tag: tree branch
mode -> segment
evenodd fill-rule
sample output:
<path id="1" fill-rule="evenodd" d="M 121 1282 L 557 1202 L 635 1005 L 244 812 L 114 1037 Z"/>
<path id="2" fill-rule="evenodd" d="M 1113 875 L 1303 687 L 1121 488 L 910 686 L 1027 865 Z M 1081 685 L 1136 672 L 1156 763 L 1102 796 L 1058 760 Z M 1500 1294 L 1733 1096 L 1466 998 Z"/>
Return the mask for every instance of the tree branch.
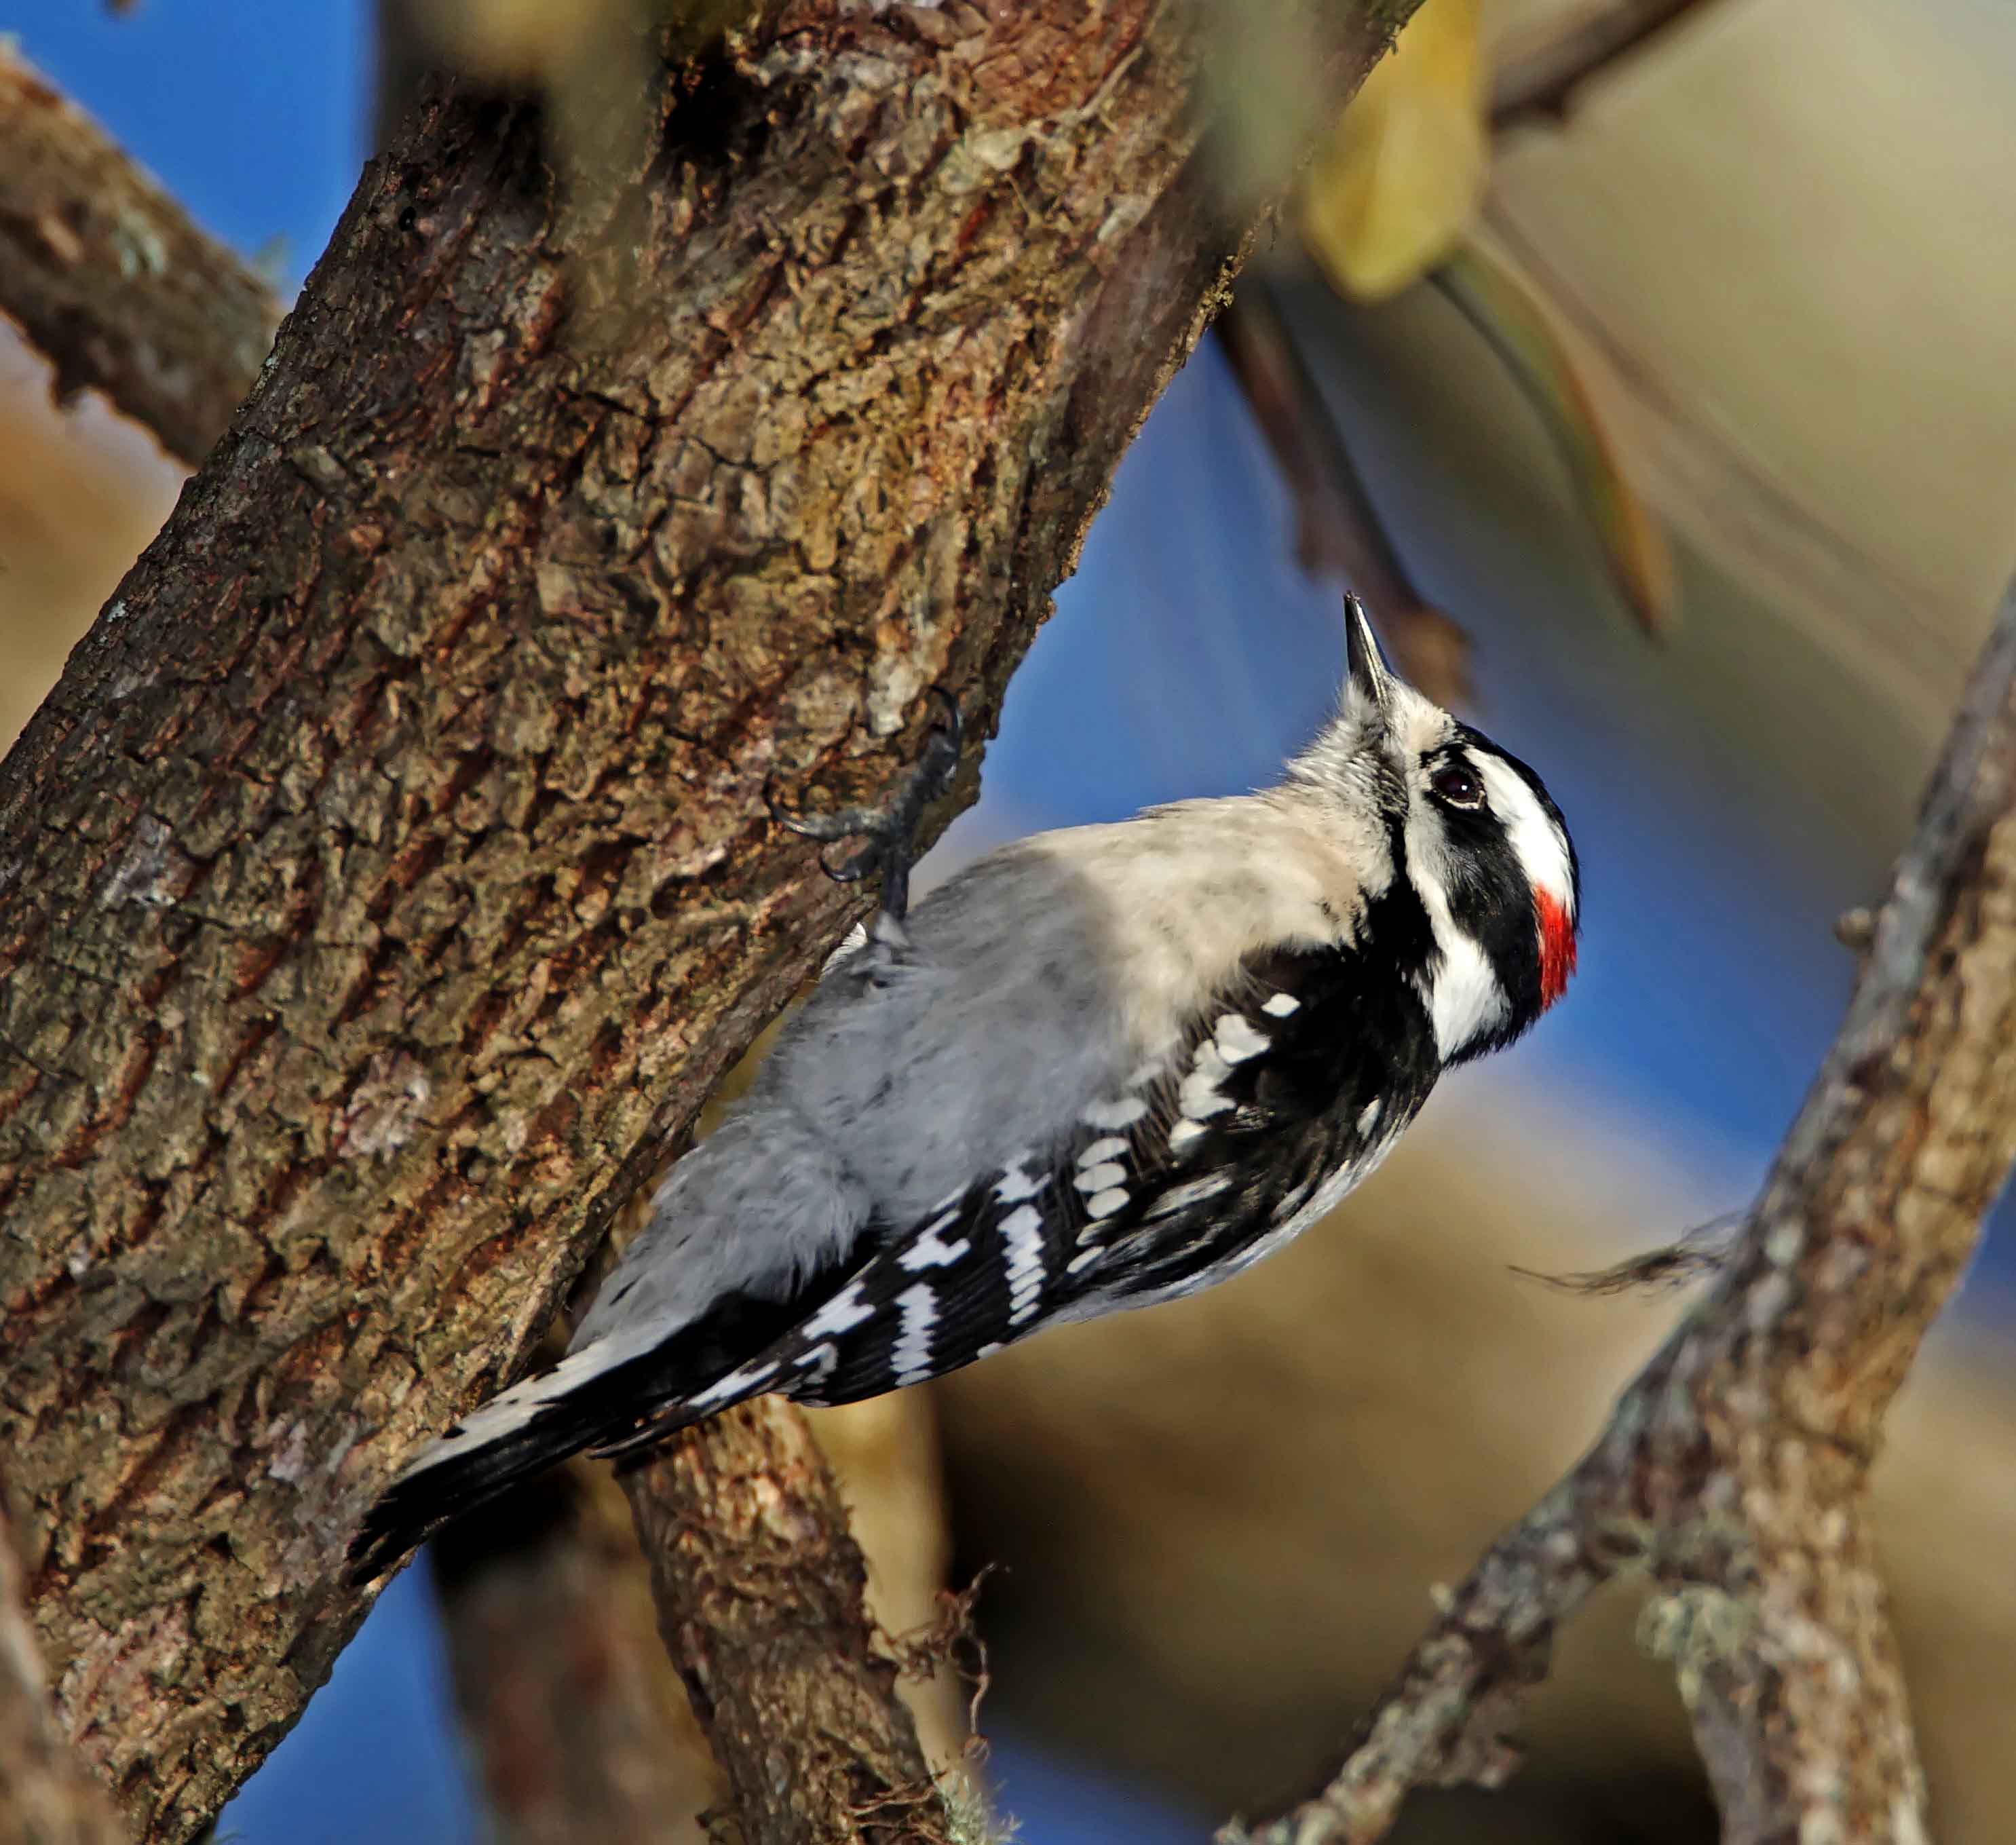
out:
<path id="1" fill-rule="evenodd" d="M 1597 1446 L 1546 1500 L 1485 1554 L 1367 1722 L 1341 1771 L 1317 1800 L 1260 1828 L 1227 1827 L 1225 1840 L 1298 1845 L 1381 1837 L 1410 1788 L 1470 1780 L 1495 1786 L 1514 1765 L 1502 1736 L 1522 1689 L 1545 1674 L 1553 1633 L 1600 1583 L 1622 1572 L 1643 1573 L 1660 1587 L 1642 1632 L 1651 1649 L 1673 1660 L 1733 1845 L 1821 1836 L 1847 1839 L 1921 1836 L 1924 1789 L 1867 1520 L 1867 1481 L 1885 1412 L 1931 1322 L 1955 1286 L 2016 1156 L 2016 588 L 2012 588 L 1980 662 L 1895 876 L 1847 1018 L 1727 1266 L 1619 1402 Z"/>
<path id="2" fill-rule="evenodd" d="M 1452 618 L 1428 602 L 1415 581 L 1350 454 L 1323 394 L 1284 323 L 1265 267 L 1258 264 L 1247 275 L 1216 329 L 1253 414 L 1281 472 L 1295 512 L 1297 559 L 1305 572 L 1331 574 L 1370 602 L 1406 678 L 1441 703 L 1459 703 L 1471 697 L 1468 638 Z"/>
<path id="3" fill-rule="evenodd" d="M 1539 41 L 1500 59 L 1493 74 L 1489 109 L 1490 126 L 1498 133 L 1521 121 L 1543 118 L 1558 123 L 1568 117 L 1585 85 L 1651 45 L 1701 3 L 1701 0 L 1603 0 L 1603 3 L 1573 19 L 1566 28 L 1550 32 Z"/>
<path id="4" fill-rule="evenodd" d="M 431 1547 L 459 1710 L 480 1766 L 496 1837 L 507 1845 L 698 1845 L 702 1813 L 728 1807 L 724 1778 L 657 1631 L 651 1576 L 621 1485 L 603 1466 L 581 1459 L 508 1497 L 491 1516 L 448 1527 Z M 868 1570 L 869 1630 L 879 1636 L 916 1635 L 944 1606 L 945 1546 L 931 1409 L 919 1392 L 823 1412 L 805 1419 L 830 1469 Z M 745 1529 L 728 1545 L 704 1522 L 704 1506 L 688 1506 L 660 1570 L 679 1586 L 666 1617 L 675 1624 L 700 1588 L 691 1572 L 696 1556 L 715 1585 L 747 1578 L 754 1566 Z M 949 1678 L 900 1687 L 934 1768 L 958 1759 L 964 1700 Z M 772 1735 L 790 1729 L 808 1707 L 793 1701 L 799 1686 L 744 1685 L 740 1696 L 768 1702 Z M 852 1563 L 838 1545 L 830 1553 L 790 1559 L 792 1570 Z M 794 1642 L 815 1660 L 818 1638 L 795 1604 Z M 650 1486 L 653 1507 L 693 1489 L 678 1478 Z M 813 1494 L 813 1515 L 839 1527 L 833 1502 L 821 1487 Z M 873 1655 L 851 1654 L 875 1686 L 887 1675 Z M 857 1649 L 861 1623 L 849 1613 L 841 1644 Z"/>
<path id="5" fill-rule="evenodd" d="M 168 451 L 193 468 L 210 450 L 256 376 L 280 317 L 274 292 L 226 249 L 196 229 L 182 211 L 79 110 L 63 99 L 8 46 L 0 43 L 0 304 L 54 366 L 59 400 L 87 386 L 101 390 L 120 411 L 149 428 Z"/>
<path id="6" fill-rule="evenodd" d="M 0 1513 L 0 1845 L 114 1845 L 124 1836 L 105 1793 L 78 1763 L 56 1722 L 41 1660 L 23 1606 L 21 1571 L 6 1519 Z"/>
<path id="7" fill-rule="evenodd" d="M 625 1499 L 606 1467 L 579 1460 L 509 1496 L 491 1516 L 449 1527 L 430 1548 L 457 1706 L 485 1794 L 491 1836 L 502 1845 L 693 1845 L 704 1837 L 697 1815 L 724 1803 L 721 1776 L 656 1630 L 651 1585 Z"/>
<path id="8" fill-rule="evenodd" d="M 768 1404 L 744 1406 L 679 1436 L 621 1476 L 651 1567 L 661 1630 L 738 1801 L 746 1836 L 799 1845 L 857 1840 L 916 1840 L 918 1845 L 947 1845 L 950 1829 L 913 1722 L 895 1694 L 895 1663 L 877 1646 L 862 1600 L 865 1568 L 824 1461 L 801 1415 Z"/>
<path id="9" fill-rule="evenodd" d="M 13 1462 L 31 1606 L 72 1735 L 148 1836 L 187 1837 L 284 1734 L 369 1604 L 339 1584 L 346 1540 L 401 1455 L 516 1368 L 588 1250 L 725 1069 L 851 920 L 853 905 L 765 815 L 768 776 L 869 797 L 908 756 L 927 684 L 951 684 L 981 733 L 1140 419 L 1218 304 L 1251 230 L 1225 226 L 1190 110 L 1193 16 L 1174 0 L 922 9 L 794 0 L 750 43 L 669 74 L 641 170 L 561 200 L 534 107 L 452 96 L 427 106 L 362 182 L 250 398 L 0 770 L 0 1437 Z M 681 1443 L 659 1530 L 677 1524 L 683 1491 L 728 1514 L 740 1494 L 825 1519 L 830 1488 L 797 1458 L 796 1419 L 772 1405 Z M 916 1762 L 870 1660 L 835 1656 L 820 1709 L 860 1714 L 867 1782 L 819 1824 L 898 1826 Z M 715 1539 L 680 1526 L 706 1581 L 749 1569 L 844 1626 L 833 1584 L 783 1569 L 846 1563 L 830 1543 L 794 1552 L 749 1526 Z M 1347 95 L 1406 6 L 1296 8 L 1316 89 Z M 773 1668 L 716 1636 L 696 1663 L 722 1721 L 761 1710 Z"/>

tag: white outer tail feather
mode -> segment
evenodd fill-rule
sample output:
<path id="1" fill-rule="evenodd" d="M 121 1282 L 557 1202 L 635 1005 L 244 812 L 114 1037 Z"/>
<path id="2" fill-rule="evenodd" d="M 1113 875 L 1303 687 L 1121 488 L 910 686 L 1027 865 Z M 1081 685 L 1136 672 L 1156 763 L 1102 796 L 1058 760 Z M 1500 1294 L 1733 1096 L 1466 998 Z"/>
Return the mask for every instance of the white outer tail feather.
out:
<path id="1" fill-rule="evenodd" d="M 507 1440 L 529 1425 L 540 1411 L 566 1397 L 590 1379 L 651 1349 L 665 1337 L 661 1329 L 642 1325 L 605 1337 L 563 1358 L 549 1370 L 517 1383 L 462 1419 L 442 1435 L 425 1444 L 401 1467 L 394 1484 L 409 1481 L 433 1468 Z"/>

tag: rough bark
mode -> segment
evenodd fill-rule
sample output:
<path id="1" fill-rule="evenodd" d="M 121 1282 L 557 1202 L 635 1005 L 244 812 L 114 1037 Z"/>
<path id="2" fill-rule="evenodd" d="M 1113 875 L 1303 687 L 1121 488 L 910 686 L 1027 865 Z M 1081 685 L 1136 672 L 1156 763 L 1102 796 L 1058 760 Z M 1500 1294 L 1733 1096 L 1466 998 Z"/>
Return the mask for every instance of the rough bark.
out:
<path id="1" fill-rule="evenodd" d="M 950 1830 L 916 1732 L 895 1693 L 895 1664 L 878 1645 L 864 1605 L 865 1567 L 823 1457 L 802 1416 L 781 1416 L 751 1404 L 719 1417 L 704 1431 L 687 1430 L 621 1477 L 650 1566 L 661 1629 L 738 1803 L 745 1836 L 768 1840 L 905 1840 L 944 1845 Z"/>
<path id="2" fill-rule="evenodd" d="M 105 1792 L 84 1770 L 57 1723 L 41 1656 L 23 1604 L 21 1571 L 5 1513 L 0 1511 L 0 1845 L 113 1845 L 124 1836 Z"/>
<path id="3" fill-rule="evenodd" d="M 88 387 L 99 389 L 122 412 L 149 427 L 169 452 L 193 467 L 209 451 L 258 372 L 280 315 L 273 290 L 229 250 L 194 228 L 184 212 L 83 113 L 63 98 L 4 44 L 0 44 L 0 305 L 53 365 L 59 398 Z"/>
<path id="4" fill-rule="evenodd" d="M 1831 1840 L 1922 1840 L 1925 1790 L 1867 1517 L 1867 1486 L 1886 1412 L 1933 1319 L 1957 1284 L 2016 1157 L 2016 588 L 2010 592 L 1885 903 L 1849 1013 L 1726 1267 L 1618 1404 L 1601 1439 L 1574 1472 L 1485 1555 L 1366 1725 L 1342 1769 L 1317 1800 L 1261 1829 L 1227 1828 L 1225 1839 L 1294 1845 L 1382 1836 L 1410 1788 L 1468 1780 L 1496 1785 L 1514 1765 L 1502 1735 L 1522 1689 L 1545 1674 L 1553 1632 L 1607 1578 L 1639 1572 L 1658 1586 L 1641 1632 L 1650 1649 L 1673 1662 L 1732 1845 Z"/>
<path id="5" fill-rule="evenodd" d="M 578 1461 L 505 1502 L 509 1512 L 480 1531 L 452 1526 L 431 1547 L 458 1707 L 477 1764 L 499 1845 L 700 1845 L 703 1814 L 729 1809 L 729 1789 L 657 1630 L 651 1575 L 622 1491 L 607 1468 Z M 946 1546 L 933 1423 L 924 1395 L 913 1392 L 806 1416 L 866 1566 L 868 1622 L 879 1635 L 916 1633 L 941 1614 Z M 898 1687 L 934 1769 L 959 1760 L 963 1700 L 955 1677 L 942 1673 Z M 743 1671 L 729 1630 L 710 1649 L 742 1682 L 735 1696 L 761 1709 L 772 1736 L 794 1728 L 825 1688 L 815 1681 L 802 1702 L 788 1674 L 764 1684 L 771 1652 L 757 1652 L 758 1674 Z M 793 1463 L 826 1543 L 790 1558 L 790 1568 L 818 1575 L 830 1556 L 852 1566 L 831 1501 L 801 1451 Z M 764 1560 L 775 1539 L 775 1521 L 723 1531 L 736 1539 L 737 1580 L 790 1581 Z M 690 1491 L 679 1477 L 639 1479 L 655 1528 L 664 1523 L 668 1493 Z M 722 1589 L 685 1579 L 676 1543 L 659 1561 L 677 1579 L 682 1605 Z M 887 1674 L 865 1657 L 853 1666 L 879 1693 Z M 850 1807 L 862 1770 L 836 1760 Z M 682 1522 L 705 1515 L 705 1503 L 693 1504 Z"/>
<path id="6" fill-rule="evenodd" d="M 402 1451 L 512 1371 L 611 1214 L 847 921 L 851 905 L 765 818 L 765 778 L 872 794 L 908 750 L 926 684 L 959 689 L 981 732 L 1134 428 L 1219 299 L 1240 243 L 1216 215 L 1186 101 L 1194 47 L 1173 5 L 859 9 L 805 0 L 751 45 L 668 87 L 647 171 L 562 207 L 531 106 L 437 102 L 366 174 L 253 396 L 0 771 L 0 1437 L 13 1457 L 31 1605 L 72 1734 L 149 1836 L 187 1836 L 285 1732 L 369 1602 L 336 1582 L 344 1541 Z M 1310 66 L 1345 95 L 1406 6 L 1314 6 Z M 682 1551 L 703 1576 L 709 1533 L 686 1527 Z M 680 1450 L 703 1481 L 706 1436 Z"/>

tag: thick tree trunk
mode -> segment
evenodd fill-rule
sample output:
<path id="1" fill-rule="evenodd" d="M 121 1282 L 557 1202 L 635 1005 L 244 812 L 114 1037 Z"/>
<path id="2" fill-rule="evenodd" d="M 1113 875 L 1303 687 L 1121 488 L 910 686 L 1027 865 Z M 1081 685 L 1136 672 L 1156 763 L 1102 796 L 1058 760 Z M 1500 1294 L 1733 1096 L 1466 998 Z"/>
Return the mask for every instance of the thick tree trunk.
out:
<path id="1" fill-rule="evenodd" d="M 1132 430 L 1218 299 L 1235 246 L 1210 210 L 1186 104 L 1192 50 L 1174 5 L 857 9 L 805 0 L 750 48 L 668 89 L 661 143 L 613 221 L 558 203 L 531 107 L 437 104 L 365 178 L 256 392 L 0 771 L 0 1412 L 39 1631 L 73 1733 L 149 1836 L 185 1837 L 283 1734 L 368 1604 L 334 1579 L 358 1515 L 407 1446 L 512 1371 L 608 1217 L 844 924 L 849 904 L 765 818 L 765 778 L 872 793 L 910 746 L 924 685 L 952 683 L 984 726 Z M 1322 92 L 1341 100 L 1405 6 L 1319 6 Z"/>

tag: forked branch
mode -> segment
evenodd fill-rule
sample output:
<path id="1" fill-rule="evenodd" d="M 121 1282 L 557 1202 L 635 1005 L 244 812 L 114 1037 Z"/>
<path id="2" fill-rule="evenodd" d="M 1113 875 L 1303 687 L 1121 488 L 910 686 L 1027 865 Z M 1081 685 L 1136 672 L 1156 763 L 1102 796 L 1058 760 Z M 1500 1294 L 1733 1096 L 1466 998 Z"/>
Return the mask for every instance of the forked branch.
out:
<path id="1" fill-rule="evenodd" d="M 1618 1404 L 1602 1437 L 1568 1476 L 1485 1555 L 1366 1723 L 1342 1768 L 1316 1800 L 1262 1826 L 1226 1828 L 1227 1845 L 1362 1845 L 1384 1834 L 1410 1789 L 1463 1782 L 1498 1785 L 1515 1764 L 1503 1735 L 1521 1690 L 1545 1675 L 1553 1633 L 1605 1579 L 1637 1572 L 1658 1586 L 1641 1632 L 1651 1649 L 1673 1661 L 1732 1844 L 1816 1836 L 1865 1840 L 1921 1835 L 1925 1790 L 1867 1520 L 1867 1486 L 1885 1412 L 1931 1323 L 1955 1287 L 2016 1155 L 2016 595 L 2012 586 L 1973 678 L 1885 901 L 1848 1016 L 1726 1266 Z"/>
<path id="2" fill-rule="evenodd" d="M 0 1420 L 29 1608 L 75 1748 L 141 1832 L 171 1844 L 198 1831 L 290 1725 L 366 1606 L 337 1581 L 349 1535 L 401 1457 L 521 1363 L 583 1259 L 722 1074 L 846 927 L 848 908 L 758 798 L 779 766 L 859 795 L 882 786 L 927 684 L 943 681 L 985 726 L 1139 422 L 1215 308 L 1255 234 L 1251 210 L 1232 222 L 1194 111 L 1200 22 L 1174 0 L 880 9 L 794 0 L 736 49 L 652 74 L 650 146 L 596 190 L 559 188 L 542 110 L 473 94 L 434 96 L 364 177 L 249 400 L 0 769 Z M 930 1829 L 928 1791 L 901 1761 L 864 1784 L 836 1751 L 763 1845 Z M 1299 64 L 1327 104 L 1349 92 L 1408 5 L 1280 7 L 1308 40 Z M 687 1439 L 695 1493 L 738 1468 L 762 1517 L 830 1502 L 823 1476 L 788 1472 L 794 1427 L 758 1430 L 787 1472 L 731 1451 L 736 1425 Z M 844 1553 L 782 1545 L 759 1559 L 781 1584 Z M 721 1629 L 688 1672 L 743 1682 Z M 877 1692 L 872 1665 L 815 1709 L 844 1714 Z M 804 1584 L 807 1607 L 825 1608 L 851 1577 Z M 808 1816 L 808 1788 L 845 1793 Z"/>

